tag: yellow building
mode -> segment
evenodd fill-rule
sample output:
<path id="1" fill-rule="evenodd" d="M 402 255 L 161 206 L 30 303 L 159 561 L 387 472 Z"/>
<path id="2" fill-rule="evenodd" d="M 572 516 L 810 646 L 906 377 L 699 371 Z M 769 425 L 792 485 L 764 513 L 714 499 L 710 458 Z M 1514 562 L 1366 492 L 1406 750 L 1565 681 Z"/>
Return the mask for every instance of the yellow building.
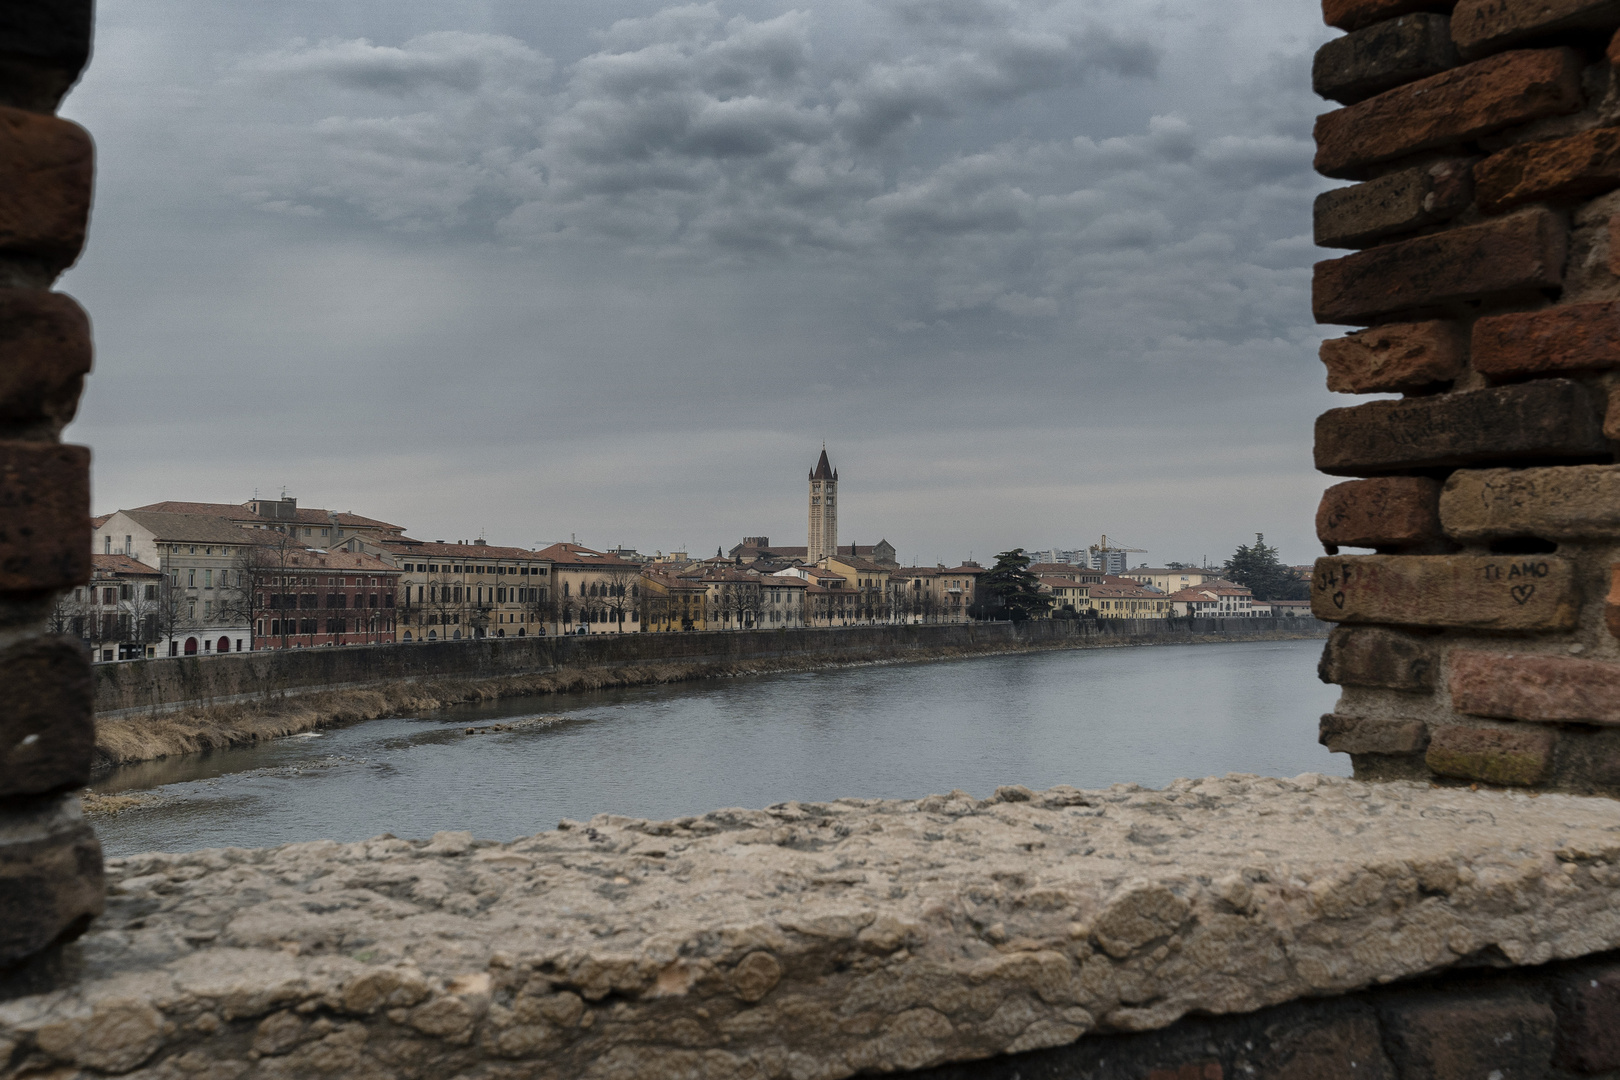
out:
<path id="1" fill-rule="evenodd" d="M 643 632 L 666 632 L 707 630 L 706 604 L 707 587 L 703 581 L 682 578 L 643 568 L 639 581 L 641 606 L 639 628 Z"/>
<path id="2" fill-rule="evenodd" d="M 401 570 L 400 641 L 445 640 L 490 637 L 523 637 L 546 633 L 552 573 L 550 560 L 529 549 L 491 546 L 481 540 L 455 544 L 402 539 L 383 543 L 373 550 L 384 551 Z"/>
<path id="3" fill-rule="evenodd" d="M 1174 612 L 1168 596 L 1155 590 L 1150 590 L 1131 580 L 1107 575 L 1104 582 L 1088 586 L 1090 603 L 1096 610 L 1098 618 L 1127 619 L 1160 619 L 1170 617 Z"/>
<path id="4" fill-rule="evenodd" d="M 1219 579 L 1219 571 L 1214 569 L 1178 568 L 1154 568 L 1143 567 L 1126 571 L 1122 576 L 1144 585 L 1149 585 L 1167 594 L 1174 593 L 1186 588 L 1194 587 Z"/>
<path id="5" fill-rule="evenodd" d="M 977 577 L 986 571 L 975 563 L 966 563 L 949 569 L 942 564 L 931 567 L 905 567 L 893 569 L 890 573 L 891 608 L 897 621 L 911 623 L 966 622 L 969 610 L 975 602 Z"/>
<path id="6" fill-rule="evenodd" d="M 829 554 L 816 563 L 822 569 L 838 575 L 845 581 L 844 589 L 853 594 L 853 622 L 888 622 L 892 618 L 889 583 L 893 569 L 852 554 Z"/>
<path id="7" fill-rule="evenodd" d="M 550 564 L 553 586 L 549 612 L 555 632 L 571 634 L 620 633 L 639 631 L 641 615 L 641 566 L 605 552 L 598 551 L 573 543 L 559 543 L 537 552 Z"/>
<path id="8" fill-rule="evenodd" d="M 1082 613 L 1093 605 L 1090 596 L 1093 585 L 1079 582 L 1069 577 L 1043 577 L 1039 579 L 1040 592 L 1049 594 L 1052 599 L 1052 605 L 1048 612 L 1047 617 L 1063 611 Z"/>

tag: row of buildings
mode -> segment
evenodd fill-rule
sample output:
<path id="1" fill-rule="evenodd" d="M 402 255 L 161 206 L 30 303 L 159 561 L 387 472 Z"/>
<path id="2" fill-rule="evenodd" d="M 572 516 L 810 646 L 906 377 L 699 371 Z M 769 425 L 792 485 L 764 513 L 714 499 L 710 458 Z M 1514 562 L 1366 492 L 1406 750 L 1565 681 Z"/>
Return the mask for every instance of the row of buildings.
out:
<path id="1" fill-rule="evenodd" d="M 252 499 L 240 504 L 162 502 L 95 518 L 92 582 L 61 597 L 54 614 L 57 630 L 89 640 L 98 661 L 287 648 L 542 635 L 816 627 L 895 622 L 961 622 L 974 616 L 984 566 L 968 561 L 956 566 L 901 566 L 891 544 L 837 545 L 837 477 L 824 451 L 810 478 L 809 544 L 775 547 L 766 536 L 747 537 L 728 552 L 698 560 L 681 553 L 646 557 L 627 549 L 601 551 L 570 542 L 532 549 L 413 538 L 401 526 L 357 514 L 298 506 L 295 498 Z M 1243 589 L 1203 571 L 1141 569 L 1121 575 L 1070 563 L 1033 565 L 1054 617 L 1159 618 L 1190 614 L 1270 615 Z"/>

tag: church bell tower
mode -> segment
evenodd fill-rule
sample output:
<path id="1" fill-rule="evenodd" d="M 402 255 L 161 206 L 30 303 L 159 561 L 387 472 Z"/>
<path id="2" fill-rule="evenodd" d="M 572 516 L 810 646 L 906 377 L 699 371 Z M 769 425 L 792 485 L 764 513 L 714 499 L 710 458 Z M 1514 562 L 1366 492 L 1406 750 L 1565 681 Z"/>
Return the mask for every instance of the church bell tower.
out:
<path id="1" fill-rule="evenodd" d="M 809 517 L 807 563 L 814 564 L 825 557 L 837 553 L 837 472 L 831 468 L 824 445 L 818 463 L 809 476 Z"/>

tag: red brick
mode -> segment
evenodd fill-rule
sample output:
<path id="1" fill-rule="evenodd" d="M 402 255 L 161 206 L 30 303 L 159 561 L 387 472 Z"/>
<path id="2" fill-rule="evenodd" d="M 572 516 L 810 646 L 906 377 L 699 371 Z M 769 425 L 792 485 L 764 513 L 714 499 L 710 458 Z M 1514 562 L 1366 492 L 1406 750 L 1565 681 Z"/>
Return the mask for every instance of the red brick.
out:
<path id="1" fill-rule="evenodd" d="M 1575 112 L 1583 105 L 1580 83 L 1581 58 L 1572 49 L 1545 49 L 1503 53 L 1401 86 L 1354 105 L 1319 116 L 1315 124 L 1316 169 L 1326 176 L 1359 179 L 1370 166 L 1427 150 L 1466 144 L 1492 132 L 1545 117 Z"/>
<path id="2" fill-rule="evenodd" d="M 1177 1067 L 1154 1069 L 1147 1074 L 1147 1080 L 1223 1080 L 1223 1068 L 1218 1062 L 1201 1062 L 1182 1065 Z"/>
<path id="3" fill-rule="evenodd" d="M 1326 683 L 1360 686 L 1370 686 L 1415 693 L 1427 693 L 1435 687 L 1436 663 L 1432 649 L 1422 639 L 1382 627 L 1368 626 L 1338 626 L 1330 633 L 1318 667 L 1319 678 Z"/>
<path id="4" fill-rule="evenodd" d="M 1384 245 L 1315 265 L 1313 280 L 1313 309 L 1317 322 L 1364 325 L 1410 309 L 1474 300 L 1497 294 L 1539 290 L 1562 284 L 1568 244 L 1567 228 L 1553 213 L 1538 207 L 1498 219 Z"/>
<path id="5" fill-rule="evenodd" d="M 1354 332 L 1343 337 L 1323 341 L 1318 355 L 1327 369 L 1327 386 L 1330 391 L 1349 393 L 1399 392 L 1416 390 L 1455 380 L 1465 368 L 1466 335 L 1457 322 L 1438 320 L 1425 322 L 1388 324 Z"/>
<path id="6" fill-rule="evenodd" d="M 1441 486 L 1436 480 L 1420 477 L 1383 477 L 1371 479 L 1350 481 L 1329 487 L 1323 496 L 1316 515 L 1317 536 L 1332 554 L 1340 546 L 1383 548 L 1403 548 L 1435 540 L 1442 536 L 1438 511 Z"/>
<path id="7" fill-rule="evenodd" d="M 1508 631 L 1570 629 L 1579 610 L 1572 563 L 1552 555 L 1486 556 L 1357 555 L 1317 559 L 1312 586 L 1312 613 L 1325 620 L 1343 623 L 1475 628 Z"/>
<path id="8" fill-rule="evenodd" d="M 1510 538 L 1536 537 L 1543 540 L 1594 539 L 1606 540 L 1620 533 L 1620 465 L 1570 465 L 1541 468 L 1512 468 L 1454 471 L 1447 479 L 1440 497 L 1440 518 L 1447 536 L 1457 541 L 1478 543 Z"/>
<path id="9" fill-rule="evenodd" d="M 90 573 L 89 470 L 90 452 L 84 447 L 53 444 L 0 442 L 0 591 L 27 592 L 60 589 L 87 581 Z"/>
<path id="10" fill-rule="evenodd" d="M 39 260 L 55 273 L 71 265 L 82 249 L 91 198 L 93 171 L 93 148 L 88 134 L 77 125 L 59 118 L 0 106 L 0 253 L 25 256 Z"/>
<path id="11" fill-rule="evenodd" d="M 1605 599 L 1605 620 L 1610 633 L 1620 639 L 1620 564 L 1615 564 L 1611 569 L 1610 589 Z"/>
<path id="12" fill-rule="evenodd" d="M 1470 207 L 1473 201 L 1472 158 L 1453 158 L 1392 173 L 1364 183 L 1322 192 L 1315 201 L 1313 213 L 1314 242 L 1321 247 L 1364 248 L 1389 237 L 1453 218 Z"/>
<path id="13" fill-rule="evenodd" d="M 1610 0 L 1459 0 L 1452 17 L 1452 36 L 1463 56 L 1470 58 L 1554 33 L 1579 29 L 1613 30 L 1620 22 L 1620 9 Z"/>
<path id="14" fill-rule="evenodd" d="M 1473 369 L 1493 378 L 1551 374 L 1608 369 L 1620 365 L 1620 301 L 1560 306 L 1536 311 L 1483 317 L 1475 323 L 1472 334 L 1471 356 Z"/>
<path id="15" fill-rule="evenodd" d="M 1620 724 L 1620 664 L 1547 655 L 1458 650 L 1449 654 L 1448 679 L 1454 709 L 1471 715 L 1527 721 Z"/>
<path id="16" fill-rule="evenodd" d="M 1381 21 L 1414 12 L 1426 11 L 1439 12 L 1449 11 L 1456 0 L 1323 0 L 1322 5 L 1324 20 L 1327 25 L 1350 31 L 1354 31 Z"/>
<path id="17" fill-rule="evenodd" d="M 1315 423 L 1315 467 L 1330 475 L 1364 476 L 1426 468 L 1491 464 L 1520 465 L 1605 455 L 1609 445 L 1601 430 L 1595 403 L 1581 385 L 1566 379 L 1544 379 L 1528 383 L 1397 401 L 1378 401 L 1324 412 Z"/>
<path id="18" fill-rule="evenodd" d="M 95 737 L 90 662 L 82 643 L 66 637 L 48 637 L 17 646 L 0 656 L 0 686 L 6 687 L 6 701 L 0 708 L 0 797 L 34 796 L 88 784 Z"/>
<path id="19" fill-rule="evenodd" d="M 1558 1063 L 1564 1067 L 1586 1075 L 1620 1069 L 1620 965 L 1608 964 L 1576 969 L 1559 980 L 1555 1001 L 1558 1018 Z"/>
<path id="20" fill-rule="evenodd" d="M 1416 13 L 1382 21 L 1324 44 L 1315 55 L 1312 72 L 1312 87 L 1318 95 L 1350 105 L 1398 85 L 1440 73 L 1456 65 L 1458 60 L 1446 16 L 1429 13 Z"/>
<path id="21" fill-rule="evenodd" d="M 85 313 L 71 297 L 41 290 L 0 289 L 0 419 L 11 421 L 47 420 L 60 427 L 74 417 L 83 380 L 91 365 L 90 327 Z"/>
<path id="22" fill-rule="evenodd" d="M 0 103 L 52 113 L 74 81 L 88 58 L 92 20 L 92 0 L 52 0 L 11 6 L 0 30 Z"/>
<path id="23" fill-rule="evenodd" d="M 1396 1074 L 1383 1050 L 1380 1029 L 1374 1015 L 1353 1014 L 1334 1017 L 1317 1026 L 1303 1028 L 1296 1023 L 1288 1024 L 1269 1038 L 1259 1051 L 1263 1056 L 1257 1072 L 1244 1074 L 1271 1080 L 1395 1080 Z M 1341 1009 L 1346 1008 L 1345 999 L 1341 998 L 1334 1003 Z"/>
<path id="24" fill-rule="evenodd" d="M 1620 64 L 1620 31 L 1617 31 L 1611 38 L 1609 43 L 1605 51 L 1605 57 L 1611 65 L 1616 64 Z"/>
<path id="25" fill-rule="evenodd" d="M 1475 193 L 1483 210 L 1494 214 L 1525 202 L 1577 199 L 1620 187 L 1620 126 L 1588 130 L 1569 137 L 1513 146 L 1482 161 L 1474 169 Z"/>
<path id="26" fill-rule="evenodd" d="M 1319 726 L 1319 742 L 1333 753 L 1397 755 L 1424 751 L 1428 738 L 1427 727 L 1423 721 L 1409 718 L 1360 717 L 1332 713 L 1321 716 Z"/>
<path id="27" fill-rule="evenodd" d="M 1433 730 L 1425 757 L 1427 767 L 1438 775 L 1499 785 L 1526 786 L 1539 783 L 1547 777 L 1556 743 L 1556 734 L 1550 729 L 1528 726 L 1512 729 L 1478 728 L 1449 723 Z M 1539 1077 L 1546 1073 L 1532 1073 Z"/>

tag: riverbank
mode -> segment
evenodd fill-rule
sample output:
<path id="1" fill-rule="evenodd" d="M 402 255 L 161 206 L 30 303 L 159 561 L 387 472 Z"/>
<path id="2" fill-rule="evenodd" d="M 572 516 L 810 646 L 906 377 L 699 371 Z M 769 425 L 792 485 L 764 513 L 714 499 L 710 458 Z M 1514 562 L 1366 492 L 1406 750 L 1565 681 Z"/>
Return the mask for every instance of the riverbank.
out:
<path id="1" fill-rule="evenodd" d="M 686 659 L 643 662 L 562 664 L 545 671 L 515 674 L 426 675 L 358 686 L 231 696 L 229 700 L 97 717 L 96 769 L 248 744 L 367 720 L 432 711 L 449 706 L 611 688 L 890 663 L 914 663 L 1003 654 L 1150 644 L 1193 644 L 1322 638 L 1324 633 L 1313 619 L 1306 627 L 1257 629 L 1253 620 L 1227 620 L 1247 624 L 1239 629 L 1214 625 L 1161 634 L 1108 632 L 1066 635 L 995 633 L 946 644 L 909 641 L 869 642 L 858 654 L 846 649 L 826 648 L 747 659 Z"/>

